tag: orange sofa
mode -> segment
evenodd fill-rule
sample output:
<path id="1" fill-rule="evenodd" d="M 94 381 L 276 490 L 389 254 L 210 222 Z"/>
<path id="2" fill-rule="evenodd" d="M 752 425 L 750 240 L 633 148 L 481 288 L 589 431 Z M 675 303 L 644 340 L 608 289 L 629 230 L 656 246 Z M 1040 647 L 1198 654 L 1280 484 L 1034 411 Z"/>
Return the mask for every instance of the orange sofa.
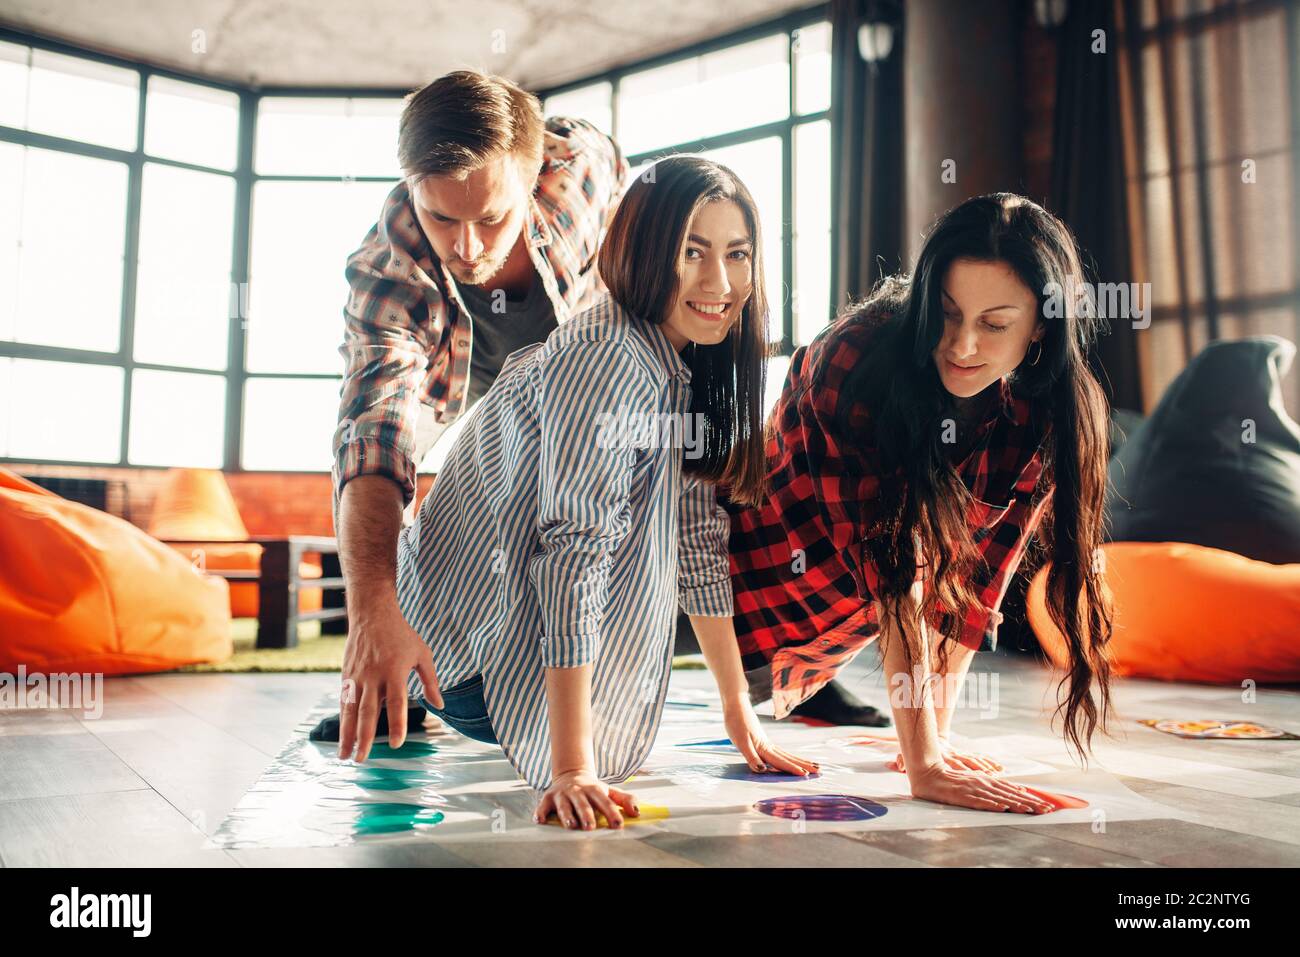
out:
<path id="1" fill-rule="evenodd" d="M 179 542 L 202 541 L 205 545 L 177 544 L 172 546 L 198 567 L 209 572 L 228 571 L 256 571 L 260 568 L 261 545 L 240 541 L 249 537 L 223 474 L 216 470 L 177 468 L 168 471 L 156 496 L 148 530 L 155 538 Z M 259 601 L 257 582 L 230 582 L 231 615 L 236 618 L 257 616 Z M 299 612 L 318 611 L 322 606 L 322 590 L 318 588 L 299 588 Z M 305 560 L 299 564 L 299 575 L 304 578 L 321 578 L 320 564 Z"/>
<path id="2" fill-rule="evenodd" d="M 0 466 L 0 671 L 15 673 L 21 664 L 29 672 L 101 672 L 106 675 L 168 670 L 184 664 L 221 661 L 232 654 L 228 587 L 221 578 L 198 574 L 187 560 L 129 523 L 107 513 L 61 498 Z"/>
<path id="3" fill-rule="evenodd" d="M 1110 647 L 1116 674 L 1123 676 L 1239 685 L 1248 678 L 1257 683 L 1284 683 L 1300 681 L 1300 564 L 1270 564 L 1222 550 L 1181 543 L 1114 542 L 1103 545 L 1105 578 L 1114 600 L 1114 631 Z M 1048 658 L 1060 669 L 1066 665 L 1066 643 L 1048 615 L 1045 602 L 1047 567 L 1034 576 L 1027 595 L 1027 616 Z"/>

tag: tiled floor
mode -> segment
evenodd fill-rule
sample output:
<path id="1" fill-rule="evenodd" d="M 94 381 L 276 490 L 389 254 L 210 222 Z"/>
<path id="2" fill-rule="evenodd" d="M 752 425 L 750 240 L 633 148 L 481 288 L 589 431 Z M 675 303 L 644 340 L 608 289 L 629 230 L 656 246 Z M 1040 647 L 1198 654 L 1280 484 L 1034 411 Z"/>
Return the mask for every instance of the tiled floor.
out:
<path id="1" fill-rule="evenodd" d="M 423 865 L 802 866 L 1300 866 L 1300 741 L 1186 741 L 1141 727 L 1136 720 L 1156 717 L 1248 719 L 1295 729 L 1300 725 L 1300 690 L 1260 690 L 1256 702 L 1244 704 L 1239 689 L 1134 681 L 1117 683 L 1115 737 L 1096 746 L 1096 761 L 1131 790 L 1169 809 L 1160 819 L 1113 821 L 1101 834 L 1085 823 L 1043 824 L 714 837 L 658 832 L 633 841 L 569 840 L 539 843 L 406 841 L 331 848 L 217 849 L 202 846 L 281 749 L 296 725 L 338 682 L 336 674 L 185 675 L 109 679 L 105 682 L 103 715 L 93 720 L 69 710 L 0 710 L 0 865 L 141 866 Z M 1000 654 L 980 656 L 975 670 L 997 673 L 997 716 L 982 720 L 976 710 L 959 710 L 955 730 L 988 751 L 1004 745 L 1065 770 L 1071 762 L 1043 707 L 1051 698 L 1049 674 L 1027 659 Z M 887 700 L 870 650 L 850 668 L 848 683 L 857 693 L 882 707 Z"/>

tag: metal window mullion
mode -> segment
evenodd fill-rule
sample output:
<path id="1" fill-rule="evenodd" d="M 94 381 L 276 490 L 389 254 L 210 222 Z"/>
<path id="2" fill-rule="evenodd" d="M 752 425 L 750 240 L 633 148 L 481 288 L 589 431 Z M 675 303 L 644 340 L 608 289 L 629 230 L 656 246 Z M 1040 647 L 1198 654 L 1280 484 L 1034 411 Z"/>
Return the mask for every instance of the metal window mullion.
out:
<path id="1" fill-rule="evenodd" d="M 794 239 L 795 205 L 794 184 L 793 118 L 796 111 L 796 60 L 794 48 L 796 32 L 803 27 L 793 27 L 786 32 L 787 70 L 787 111 L 781 136 L 782 150 L 782 173 L 783 213 L 782 230 L 783 282 L 791 292 L 787 298 L 782 289 L 783 309 L 780 354 L 790 356 L 793 352 L 794 299 L 796 290 L 795 274 Z"/>
<path id="2" fill-rule="evenodd" d="M 835 121 L 843 94 L 840 73 L 836 59 L 835 27 L 832 21 L 830 43 L 830 103 L 824 115 L 829 125 L 828 145 L 830 166 L 829 253 L 829 314 L 824 318 L 828 324 L 839 312 L 839 278 L 840 260 L 838 239 L 840 234 L 840 216 L 838 199 L 841 187 L 841 170 L 839 160 L 839 152 L 843 134 L 840 124 Z M 869 129 L 865 135 L 872 135 Z"/>
<path id="3" fill-rule="evenodd" d="M 791 121 L 787 119 L 774 121 L 760 125 L 699 138 L 694 140 L 662 145 L 650 150 L 641 151 L 636 154 L 627 155 L 628 162 L 634 166 L 647 160 L 659 158 L 679 152 L 705 152 L 783 135 L 790 129 Z"/>
<path id="4" fill-rule="evenodd" d="M 610 134 L 615 143 L 619 143 L 621 79 L 621 75 L 615 74 L 608 81 L 611 85 L 610 101 L 611 117 L 611 127 Z"/>
<path id="5" fill-rule="evenodd" d="M 74 362 L 95 365 L 108 365 L 116 367 L 123 365 L 120 351 L 107 352 L 69 347 L 30 343 L 21 341 L 3 340 L 0 344 L 0 356 L 17 359 L 47 361 Z"/>
<path id="6" fill-rule="evenodd" d="M 783 203 L 782 236 L 783 284 L 791 290 L 788 297 L 782 289 L 783 310 L 780 355 L 793 355 L 793 303 L 795 287 L 794 274 L 793 137 L 793 129 L 788 125 L 781 135 L 783 172 L 782 179 Z"/>
<path id="7" fill-rule="evenodd" d="M 50 134 L 10 127 L 0 126 L 0 141 L 10 142 L 19 145 L 73 154 L 85 157 L 121 162 L 128 162 L 135 151 L 75 140 Z"/>
<path id="8" fill-rule="evenodd" d="M 207 166 L 190 162 L 152 155 L 145 153 L 145 162 L 160 166 L 165 166 L 203 173 L 229 176 L 233 175 L 233 170 Z"/>
<path id="9" fill-rule="evenodd" d="M 320 380 L 332 380 L 342 382 L 343 376 L 337 373 L 283 372 L 271 371 L 261 372 L 245 370 L 243 375 L 245 382 L 255 379 L 277 379 Z"/>
<path id="10" fill-rule="evenodd" d="M 243 418 L 246 351 L 245 318 L 241 305 L 246 299 L 245 292 L 248 283 L 251 236 L 251 197 L 253 182 L 253 160 L 257 96 L 249 90 L 240 93 L 240 121 L 236 173 L 236 191 L 231 270 L 231 306 L 228 310 L 228 337 L 224 464 L 223 469 L 228 472 L 242 471 L 241 439 Z"/>
<path id="11" fill-rule="evenodd" d="M 123 383 L 119 457 L 119 465 L 126 466 L 129 461 L 129 446 L 131 423 L 131 406 L 134 366 L 134 334 L 141 211 L 142 207 L 143 151 L 145 131 L 148 73 L 137 69 L 138 85 L 138 106 L 136 147 L 128 162 L 127 218 L 123 262 L 123 277 L 118 356 L 123 370 Z"/>

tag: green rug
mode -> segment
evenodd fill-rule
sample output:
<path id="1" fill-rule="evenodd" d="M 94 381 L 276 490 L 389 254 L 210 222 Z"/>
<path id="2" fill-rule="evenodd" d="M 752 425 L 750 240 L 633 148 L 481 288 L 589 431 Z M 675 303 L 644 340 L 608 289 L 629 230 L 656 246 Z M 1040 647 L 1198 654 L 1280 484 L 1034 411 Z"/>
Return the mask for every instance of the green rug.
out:
<path id="1" fill-rule="evenodd" d="M 231 632 L 234 645 L 234 655 L 223 662 L 191 665 L 173 669 L 178 672 L 223 673 L 284 672 L 337 672 L 341 670 L 346 639 L 345 635 L 320 635 L 320 622 L 304 622 L 299 624 L 299 644 L 292 649 L 256 649 L 257 620 L 253 618 L 238 618 L 232 620 Z"/>

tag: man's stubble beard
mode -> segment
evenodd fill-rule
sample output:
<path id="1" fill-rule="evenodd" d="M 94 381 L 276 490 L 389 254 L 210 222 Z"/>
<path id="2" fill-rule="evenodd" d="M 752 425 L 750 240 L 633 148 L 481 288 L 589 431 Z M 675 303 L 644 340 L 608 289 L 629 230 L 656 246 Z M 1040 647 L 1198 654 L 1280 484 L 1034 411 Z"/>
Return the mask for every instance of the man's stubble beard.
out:
<path id="1" fill-rule="evenodd" d="M 518 244 L 523 233 L 523 224 L 519 232 L 509 246 L 505 255 L 494 262 L 483 264 L 480 270 L 482 278 L 475 278 L 476 274 L 472 273 L 470 278 L 463 278 L 458 273 L 456 268 L 448 267 L 458 284 L 484 287 L 503 270 L 508 260 Z"/>
<path id="2" fill-rule="evenodd" d="M 454 278 L 460 285 L 484 286 L 493 278 L 501 272 L 505 264 L 505 258 L 494 263 L 482 265 L 467 277 L 463 277 L 456 268 L 451 270 Z M 481 278 L 478 277 L 481 272 Z"/>

